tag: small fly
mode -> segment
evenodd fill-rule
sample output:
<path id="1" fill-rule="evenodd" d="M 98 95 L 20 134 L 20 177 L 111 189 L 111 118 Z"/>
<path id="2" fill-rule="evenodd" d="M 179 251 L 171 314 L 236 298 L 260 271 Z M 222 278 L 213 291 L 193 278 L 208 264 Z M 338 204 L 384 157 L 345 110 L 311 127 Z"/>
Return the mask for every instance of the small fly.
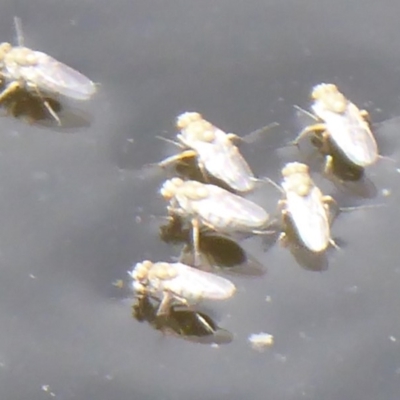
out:
<path id="1" fill-rule="evenodd" d="M 170 157 L 160 162 L 159 166 L 164 167 L 171 163 L 179 161 L 186 158 L 196 157 L 199 167 L 205 178 L 208 174 L 223 182 L 237 192 L 248 192 L 254 189 L 256 179 L 249 166 L 233 142 L 235 140 L 240 140 L 240 137 L 232 133 L 226 133 L 219 129 L 203 118 L 201 114 L 194 112 L 186 112 L 177 117 L 176 125 L 180 132 L 177 136 L 178 142 L 177 144 L 185 150 L 181 153 Z"/>
<path id="2" fill-rule="evenodd" d="M 24 46 L 21 26 L 19 18 L 15 18 L 15 24 L 17 32 L 18 45 L 14 46 L 6 42 L 0 43 L 0 77 L 6 83 L 6 87 L 0 94 L 0 102 L 13 93 L 18 90 L 23 89 L 33 93 L 39 97 L 53 118 L 61 125 L 60 119 L 49 103 L 44 99 L 44 94 L 59 94 L 77 100 L 88 100 L 96 91 L 96 85 L 88 78 L 82 74 L 50 56 L 42 52 L 33 50 Z"/>
<path id="3" fill-rule="evenodd" d="M 299 238 L 306 248 L 313 252 L 318 253 L 324 251 L 331 243 L 334 247 L 338 247 L 331 237 L 330 230 L 330 214 L 329 203 L 335 203 L 332 197 L 323 195 L 319 188 L 313 182 L 309 174 L 309 169 L 307 165 L 296 162 L 292 162 L 287 164 L 282 170 L 283 179 L 282 186 L 282 190 L 285 198 L 279 201 L 279 205 L 282 211 L 284 225 L 288 226 L 287 223 L 291 222 Z M 283 232 L 282 239 L 286 236 Z M 291 218 L 288 222 L 287 218 Z"/>
<path id="4" fill-rule="evenodd" d="M 184 220 L 189 219 L 192 226 L 192 236 L 196 265 L 200 255 L 199 248 L 199 238 L 200 228 L 209 228 L 214 231 L 227 234 L 237 232 L 247 233 L 250 232 L 255 234 L 268 232 L 264 230 L 269 219 L 269 215 L 263 208 L 247 199 L 243 198 L 215 185 L 209 184 L 205 184 L 195 181 L 184 181 L 179 178 L 173 178 L 164 182 L 160 190 L 160 194 L 169 202 L 168 211 L 171 217 L 177 216 Z"/>
<path id="5" fill-rule="evenodd" d="M 364 168 L 376 162 L 377 158 L 379 157 L 377 144 L 367 119 L 368 115 L 367 111 L 361 110 L 344 96 L 338 89 L 336 85 L 323 83 L 314 87 L 312 91 L 311 96 L 314 101 L 312 109 L 316 117 L 320 122 L 307 127 L 299 134 L 294 143 L 296 143 L 304 136 L 310 133 L 316 133 L 325 146 L 329 140 L 345 158 L 352 164 L 360 168 Z M 328 156 L 325 168 L 328 173 L 332 167 L 332 158 Z"/>
<path id="6" fill-rule="evenodd" d="M 204 299 L 219 300 L 229 299 L 234 293 L 236 289 L 235 285 L 230 281 L 222 277 L 196 269 L 182 263 L 153 262 L 146 260 L 136 264 L 132 271 L 129 273 L 133 280 L 133 288 L 138 295 L 143 295 L 152 296 L 161 300 L 157 315 L 168 313 L 169 307 L 174 301 L 186 305 L 195 304 Z"/>

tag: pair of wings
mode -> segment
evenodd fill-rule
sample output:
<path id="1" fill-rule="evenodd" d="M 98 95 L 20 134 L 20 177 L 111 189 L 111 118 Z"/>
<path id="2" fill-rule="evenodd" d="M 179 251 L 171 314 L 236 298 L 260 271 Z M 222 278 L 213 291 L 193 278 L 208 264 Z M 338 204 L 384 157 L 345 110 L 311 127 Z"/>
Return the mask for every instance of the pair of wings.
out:
<path id="1" fill-rule="evenodd" d="M 40 91 L 51 93 L 55 92 L 67 97 L 79 100 L 87 100 L 96 92 L 96 86 L 92 81 L 82 74 L 70 67 L 62 63 L 50 56 L 42 52 L 36 51 L 32 51 L 37 58 L 37 62 L 33 65 L 18 65 L 20 75 L 24 77 L 30 77 L 32 83 L 36 85 Z M 13 48 L 18 51 L 20 48 Z"/>
<path id="2" fill-rule="evenodd" d="M 359 109 L 353 103 L 348 102 L 345 113 L 340 114 L 324 109 L 320 104 L 316 103 L 312 107 L 314 111 L 325 123 L 330 137 L 336 145 L 353 164 L 364 167 L 374 163 L 378 157 L 378 150 L 376 142 L 368 124 L 361 115 Z"/>
<path id="3" fill-rule="evenodd" d="M 286 208 L 293 222 L 299 236 L 299 237 L 306 247 L 312 251 L 318 252 L 326 249 L 330 240 L 330 229 L 329 216 L 322 200 L 322 194 L 317 187 L 314 187 L 307 196 L 301 196 L 292 191 L 286 192 Z"/>
<path id="4" fill-rule="evenodd" d="M 158 287 L 161 291 L 165 290 L 179 297 L 196 297 L 207 299 L 219 300 L 226 299 L 232 296 L 236 289 L 232 282 L 224 278 L 214 274 L 196 269 L 185 264 L 177 262 L 179 263 L 170 263 L 169 267 L 176 271 L 175 276 L 169 279 L 162 280 L 162 287 Z M 153 265 L 157 269 L 157 263 Z"/>
<path id="5" fill-rule="evenodd" d="M 210 142 L 197 141 L 189 144 L 192 149 L 195 150 L 198 155 L 199 160 L 210 175 L 211 175 L 227 184 L 231 188 L 239 192 L 247 192 L 253 189 L 255 178 L 249 166 L 234 144 L 228 139 L 226 133 L 215 127 L 214 132 L 215 137 L 214 141 Z"/>
<path id="6" fill-rule="evenodd" d="M 193 212 L 202 219 L 205 224 L 209 223 L 216 229 L 223 231 L 229 230 L 246 231 L 264 228 L 269 218 L 269 214 L 259 205 L 239 196 L 217 186 L 216 185 L 203 185 L 207 188 L 208 196 L 198 199 L 190 199 L 190 207 Z"/>

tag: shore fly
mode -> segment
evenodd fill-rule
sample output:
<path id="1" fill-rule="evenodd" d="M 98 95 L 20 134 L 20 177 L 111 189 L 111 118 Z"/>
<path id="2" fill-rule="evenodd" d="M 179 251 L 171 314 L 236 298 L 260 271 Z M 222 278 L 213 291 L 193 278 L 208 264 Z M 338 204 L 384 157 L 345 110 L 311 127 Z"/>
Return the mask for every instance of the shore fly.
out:
<path id="1" fill-rule="evenodd" d="M 329 143 L 333 145 L 350 163 L 360 168 L 364 168 L 376 162 L 379 156 L 377 144 L 367 119 L 368 115 L 367 111 L 361 110 L 338 90 L 337 86 L 333 84 L 322 83 L 314 87 L 310 96 L 314 101 L 311 107 L 315 117 L 319 122 L 305 128 L 299 135 L 293 143 L 297 144 L 301 138 L 310 133 L 316 134 L 324 146 L 328 148 L 325 152 L 329 153 L 329 147 Z M 327 173 L 331 170 L 332 159 L 328 155 L 325 169 Z"/>
<path id="2" fill-rule="evenodd" d="M 96 91 L 96 86 L 91 80 L 79 72 L 66 65 L 43 52 L 37 51 L 24 46 L 21 26 L 19 18 L 15 18 L 15 24 L 17 32 L 17 46 L 13 46 L 7 42 L 0 43 L 0 77 L 4 81 L 6 86 L 0 94 L 0 102 L 15 92 L 21 89 L 26 90 L 33 93 L 40 98 L 48 111 L 60 126 L 61 124 L 60 119 L 47 100 L 45 100 L 44 95 L 49 94 L 59 94 L 77 100 L 88 100 Z"/>
<path id="3" fill-rule="evenodd" d="M 182 263 L 154 262 L 147 260 L 136 264 L 132 271 L 129 273 L 133 280 L 133 289 L 137 294 L 151 296 L 162 300 L 156 315 L 167 314 L 170 306 L 175 302 L 181 303 L 185 305 L 195 304 L 205 299 L 218 300 L 222 300 L 230 298 L 236 290 L 235 284 L 224 278 L 207 272 L 199 270 Z"/>
<path id="4" fill-rule="evenodd" d="M 172 163 L 188 158 L 195 157 L 204 177 L 207 178 L 208 174 L 221 181 L 237 192 L 248 192 L 253 190 L 258 179 L 255 177 L 248 164 L 239 151 L 233 142 L 242 138 L 232 133 L 226 133 L 213 125 L 202 117 L 202 115 L 196 112 L 185 112 L 177 117 L 176 125 L 180 132 L 177 136 L 178 141 L 177 143 L 184 151 L 159 162 L 159 166 L 164 167 Z"/>
<path id="5" fill-rule="evenodd" d="M 331 243 L 335 248 L 337 246 L 331 237 L 330 230 L 330 213 L 329 204 L 334 202 L 333 198 L 329 196 L 324 196 L 320 190 L 314 183 L 309 174 L 309 169 L 307 165 L 296 162 L 292 162 L 287 164 L 282 170 L 283 179 L 282 186 L 283 199 L 278 202 L 281 209 L 284 225 L 291 222 L 300 240 L 310 251 L 318 253 L 324 251 Z M 281 239 L 285 238 L 284 232 Z M 290 221 L 286 220 L 290 217 Z"/>
<path id="6" fill-rule="evenodd" d="M 205 184 L 195 181 L 184 181 L 179 178 L 173 178 L 164 182 L 159 192 L 165 200 L 169 201 L 168 212 L 171 217 L 177 216 L 184 220 L 189 220 L 192 226 L 192 237 L 195 254 L 195 259 L 198 260 L 199 252 L 199 236 L 201 228 L 208 228 L 214 231 L 222 233 L 266 233 L 265 229 L 269 220 L 269 214 L 260 206 L 247 199 L 243 198 L 215 185 Z"/>

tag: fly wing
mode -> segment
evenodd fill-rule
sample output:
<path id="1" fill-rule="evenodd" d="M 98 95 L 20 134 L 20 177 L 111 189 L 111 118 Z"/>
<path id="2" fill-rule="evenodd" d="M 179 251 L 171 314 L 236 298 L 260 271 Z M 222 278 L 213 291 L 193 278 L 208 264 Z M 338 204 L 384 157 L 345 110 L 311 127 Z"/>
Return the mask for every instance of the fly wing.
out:
<path id="1" fill-rule="evenodd" d="M 191 200 L 191 207 L 203 221 L 207 225 L 211 226 L 217 230 L 226 231 L 246 231 L 254 229 L 259 229 L 265 227 L 269 217 L 267 213 L 263 208 L 247 199 L 241 197 L 219 187 L 214 185 L 206 185 L 209 195 L 198 200 Z"/>
<path id="2" fill-rule="evenodd" d="M 217 275 L 196 269 L 181 263 L 175 263 L 170 265 L 177 270 L 177 276 L 165 282 L 164 287 L 175 295 L 188 299 L 193 298 L 199 299 L 205 298 L 218 300 L 221 299 L 226 299 L 232 296 L 236 289 L 234 284 L 230 281 Z"/>
<path id="3" fill-rule="evenodd" d="M 317 114 L 325 120 L 331 138 L 339 149 L 343 152 L 348 159 L 355 164 L 361 167 L 367 166 L 375 162 L 378 156 L 378 151 L 376 142 L 368 124 L 362 117 L 358 108 L 353 103 L 349 102 L 345 113 L 340 114 L 325 110 L 324 111 L 316 110 Z"/>
<path id="4" fill-rule="evenodd" d="M 48 92 L 56 92 L 68 97 L 79 100 L 87 100 L 96 92 L 96 85 L 88 78 L 77 71 L 46 54 L 41 52 L 35 51 L 35 54 L 38 59 L 37 65 L 23 68 L 34 69 L 35 83 L 42 90 Z"/>
<path id="5" fill-rule="evenodd" d="M 235 145 L 233 145 L 224 132 L 217 130 L 215 140 L 211 143 L 201 143 L 196 150 L 198 153 L 200 161 L 203 163 L 206 169 L 211 175 L 224 182 L 233 189 L 240 192 L 246 192 L 254 189 L 254 175 L 249 166 Z"/>
<path id="6" fill-rule="evenodd" d="M 291 191 L 287 193 L 287 209 L 298 233 L 299 237 L 306 247 L 311 250 L 316 252 L 324 250 L 328 246 L 330 238 L 330 232 L 329 219 L 323 203 L 321 200 L 322 195 L 320 191 L 317 187 L 314 187 L 308 196 L 304 197 L 297 194 Z"/>

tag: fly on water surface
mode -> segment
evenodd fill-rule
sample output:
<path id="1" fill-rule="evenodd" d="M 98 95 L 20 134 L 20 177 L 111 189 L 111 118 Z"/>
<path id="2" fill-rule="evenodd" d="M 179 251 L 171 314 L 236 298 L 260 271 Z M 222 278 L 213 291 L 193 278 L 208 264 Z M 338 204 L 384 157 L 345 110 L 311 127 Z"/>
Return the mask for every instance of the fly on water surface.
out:
<path id="1" fill-rule="evenodd" d="M 282 186 L 283 199 L 279 201 L 284 223 L 285 226 L 289 217 L 293 225 L 299 238 L 306 248 L 316 253 L 324 251 L 331 243 L 335 248 L 337 246 L 331 237 L 330 230 L 330 213 L 329 204 L 335 203 L 331 196 L 324 196 L 320 190 L 314 183 L 309 174 L 309 167 L 303 163 L 293 162 L 287 164 L 282 170 L 283 179 Z M 285 233 L 283 233 L 281 238 L 285 238 Z"/>
<path id="2" fill-rule="evenodd" d="M 217 186 L 189 180 L 185 181 L 179 178 L 174 178 L 166 180 L 160 190 L 161 196 L 170 203 L 167 208 L 170 217 L 179 217 L 185 220 L 189 220 L 192 225 L 193 243 L 195 254 L 195 259 L 198 260 L 199 250 L 199 237 L 201 228 L 208 228 L 214 231 L 224 233 L 264 233 L 269 219 L 268 213 L 259 205 Z"/>
<path id="3" fill-rule="evenodd" d="M 219 180 L 235 191 L 243 193 L 253 190 L 257 181 L 253 173 L 248 164 L 239 151 L 238 147 L 234 143 L 242 138 L 232 133 L 226 133 L 203 118 L 202 115 L 196 112 L 185 112 L 177 117 L 176 121 L 176 125 L 180 132 L 177 136 L 178 141 L 176 144 L 183 149 L 183 152 L 167 158 L 159 163 L 159 166 L 163 167 L 186 158 L 195 157 L 204 177 L 207 179 L 208 174 Z"/>
<path id="4" fill-rule="evenodd" d="M 60 126 L 61 124 L 60 119 L 47 100 L 45 100 L 44 95 L 60 95 L 77 100 L 87 100 L 91 98 L 96 91 L 96 86 L 89 78 L 77 71 L 43 52 L 37 51 L 24 46 L 24 43 L 20 19 L 16 17 L 14 18 L 17 34 L 17 46 L 14 46 L 7 42 L 0 43 L 0 78 L 5 83 L 5 87 L 0 94 L 0 102 L 1 102 L 18 90 L 27 90 L 40 98 L 48 111 Z"/>
<path id="5" fill-rule="evenodd" d="M 133 280 L 133 289 L 139 295 L 146 295 L 156 297 L 162 301 L 156 314 L 163 314 L 167 313 L 171 304 L 175 301 L 186 305 L 195 304 L 205 299 L 218 300 L 223 300 L 231 297 L 234 293 L 236 289 L 234 284 L 228 280 L 217 275 L 199 270 L 182 263 L 154 262 L 146 260 L 137 264 L 129 274 Z"/>
<path id="6" fill-rule="evenodd" d="M 311 133 L 316 134 L 321 141 L 323 146 L 327 147 L 331 144 L 341 153 L 348 162 L 360 168 L 364 168 L 375 163 L 379 156 L 377 143 L 371 130 L 368 120 L 368 114 L 366 110 L 361 110 L 341 93 L 336 85 L 328 83 L 322 83 L 315 86 L 312 91 L 311 96 L 314 102 L 311 107 L 313 112 L 313 118 L 317 120 L 316 123 L 305 128 L 298 136 L 294 142 L 297 144 L 301 138 Z M 325 168 L 326 172 L 330 172 L 332 165 L 332 158 L 328 156 Z M 329 153 L 329 149 L 324 151 Z"/>

